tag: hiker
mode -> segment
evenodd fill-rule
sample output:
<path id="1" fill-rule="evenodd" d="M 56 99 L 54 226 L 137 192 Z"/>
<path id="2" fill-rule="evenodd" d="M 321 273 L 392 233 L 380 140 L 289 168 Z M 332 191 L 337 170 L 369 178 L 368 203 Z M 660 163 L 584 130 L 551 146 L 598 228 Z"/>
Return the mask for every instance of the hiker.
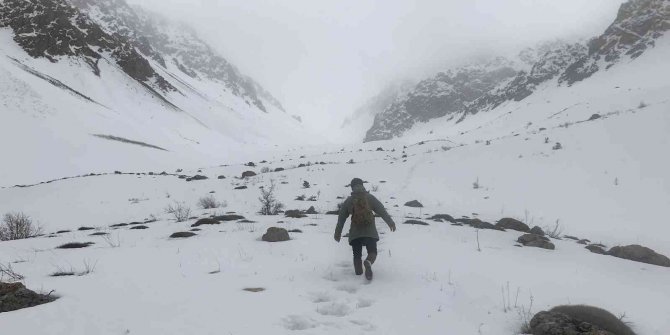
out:
<path id="1" fill-rule="evenodd" d="M 355 177 L 350 184 L 352 191 L 351 196 L 346 199 L 340 209 L 338 220 L 334 236 L 335 241 L 339 242 L 344 224 L 349 216 L 352 215 L 348 239 L 353 251 L 353 258 L 355 273 L 357 276 L 363 274 L 363 267 L 365 267 L 365 275 L 366 279 L 371 280 L 373 276 L 371 266 L 375 262 L 377 255 L 377 242 L 379 238 L 375 223 L 375 218 L 373 212 L 379 215 L 387 224 L 393 233 L 396 229 L 396 225 L 380 201 L 375 197 L 367 192 L 361 179 Z M 367 252 L 367 257 L 363 263 L 362 258 L 362 249 L 365 245 Z"/>

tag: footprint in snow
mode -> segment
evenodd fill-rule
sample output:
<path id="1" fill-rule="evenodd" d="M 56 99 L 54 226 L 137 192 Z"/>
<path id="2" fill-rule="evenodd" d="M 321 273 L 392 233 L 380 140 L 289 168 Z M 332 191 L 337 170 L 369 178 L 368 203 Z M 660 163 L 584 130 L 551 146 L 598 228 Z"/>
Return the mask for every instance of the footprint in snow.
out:
<path id="1" fill-rule="evenodd" d="M 351 313 L 351 308 L 347 305 L 343 303 L 334 302 L 323 305 L 317 306 L 317 312 L 322 315 L 342 317 L 347 315 Z"/>
<path id="2" fill-rule="evenodd" d="M 373 305 L 374 301 L 373 299 L 365 298 L 359 298 L 357 305 L 358 308 L 364 308 L 369 307 Z"/>
<path id="3" fill-rule="evenodd" d="M 372 331 L 376 329 L 376 326 L 375 326 L 371 323 L 367 321 L 361 320 L 350 320 L 351 323 L 361 327 L 362 330 L 367 331 Z"/>
<path id="4" fill-rule="evenodd" d="M 295 315 L 290 315 L 282 319 L 283 325 L 286 329 L 295 331 L 300 330 L 304 330 L 314 328 L 318 325 L 314 320 L 310 318 L 305 316 Z"/>
<path id="5" fill-rule="evenodd" d="M 327 292 L 316 292 L 311 294 L 310 295 L 310 300 L 314 303 L 316 303 L 329 302 L 333 300 L 333 295 Z"/>
<path id="6" fill-rule="evenodd" d="M 356 285 L 352 284 L 345 284 L 338 286 L 336 289 L 340 291 L 343 291 L 348 293 L 353 294 L 357 292 L 358 288 Z"/>

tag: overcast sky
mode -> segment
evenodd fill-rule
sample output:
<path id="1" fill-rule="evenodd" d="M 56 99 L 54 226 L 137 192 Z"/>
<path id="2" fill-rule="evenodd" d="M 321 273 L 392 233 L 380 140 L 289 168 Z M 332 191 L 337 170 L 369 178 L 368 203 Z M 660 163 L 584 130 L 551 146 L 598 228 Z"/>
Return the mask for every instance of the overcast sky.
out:
<path id="1" fill-rule="evenodd" d="M 361 103 L 391 81 L 401 78 L 422 77 L 473 55 L 513 49 L 556 38 L 573 39 L 592 37 L 602 32 L 614 19 L 621 0 L 442 0 L 420 1 L 396 0 L 128 0 L 172 18 L 176 18 L 193 26 L 200 35 L 244 73 L 254 78 L 281 101 L 289 113 L 302 116 L 305 124 L 324 130 L 335 127 Z"/>

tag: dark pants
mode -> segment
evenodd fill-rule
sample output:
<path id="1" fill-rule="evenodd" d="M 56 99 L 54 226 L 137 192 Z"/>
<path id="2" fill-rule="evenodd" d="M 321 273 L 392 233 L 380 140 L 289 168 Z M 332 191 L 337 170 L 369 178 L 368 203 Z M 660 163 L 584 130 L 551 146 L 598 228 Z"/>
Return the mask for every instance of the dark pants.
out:
<path id="1" fill-rule="evenodd" d="M 351 245 L 353 250 L 353 254 L 355 259 L 362 259 L 362 249 L 365 245 L 369 257 L 373 253 L 376 257 L 377 251 L 377 240 L 373 238 L 367 237 L 360 237 L 362 238 L 357 238 L 351 241 Z"/>

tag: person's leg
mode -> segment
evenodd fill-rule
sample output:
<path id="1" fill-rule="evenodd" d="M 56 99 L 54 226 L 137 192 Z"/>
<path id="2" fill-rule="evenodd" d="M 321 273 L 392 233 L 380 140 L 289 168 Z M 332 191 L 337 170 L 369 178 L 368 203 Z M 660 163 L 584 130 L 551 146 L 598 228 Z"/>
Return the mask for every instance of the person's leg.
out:
<path id="1" fill-rule="evenodd" d="M 353 252 L 353 260 L 355 272 L 356 275 L 360 275 L 363 274 L 362 250 L 363 244 L 363 239 L 358 238 L 360 239 L 355 239 L 351 241 L 351 244 Z"/>
<path id="2" fill-rule="evenodd" d="M 367 255 L 366 259 L 363 264 L 365 268 L 365 275 L 366 279 L 370 280 L 373 278 L 372 265 L 375 261 L 377 256 L 377 241 L 372 238 L 367 238 L 365 242 L 366 249 L 367 251 Z"/>

